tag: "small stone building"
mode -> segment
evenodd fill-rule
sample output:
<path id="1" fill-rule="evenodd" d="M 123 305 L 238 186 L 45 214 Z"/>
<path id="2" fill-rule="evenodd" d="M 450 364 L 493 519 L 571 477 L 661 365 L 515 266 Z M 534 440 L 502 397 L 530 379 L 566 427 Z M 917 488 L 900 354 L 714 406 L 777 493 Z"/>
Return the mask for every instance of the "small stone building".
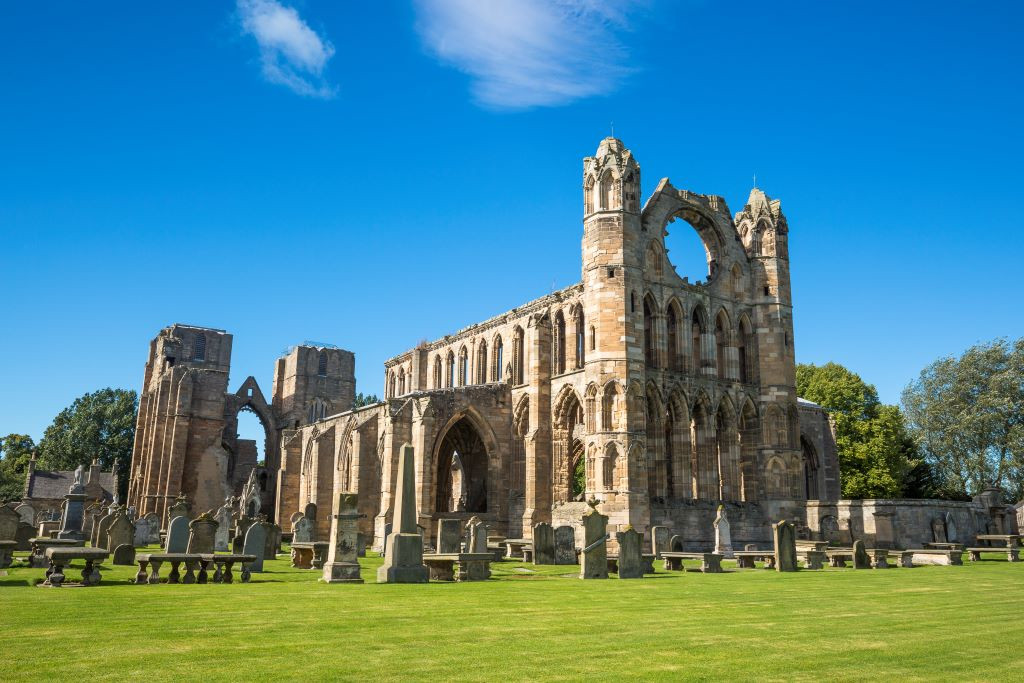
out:
<path id="1" fill-rule="evenodd" d="M 36 521 L 51 516 L 60 517 L 65 498 L 75 480 L 75 471 L 47 471 L 37 469 L 37 459 L 33 456 L 28 465 L 25 486 L 21 502 L 30 506 L 34 510 Z M 86 501 L 99 501 L 105 504 L 113 500 L 117 490 L 118 483 L 115 471 L 103 472 L 97 461 L 93 461 L 86 474 L 85 489 Z"/>

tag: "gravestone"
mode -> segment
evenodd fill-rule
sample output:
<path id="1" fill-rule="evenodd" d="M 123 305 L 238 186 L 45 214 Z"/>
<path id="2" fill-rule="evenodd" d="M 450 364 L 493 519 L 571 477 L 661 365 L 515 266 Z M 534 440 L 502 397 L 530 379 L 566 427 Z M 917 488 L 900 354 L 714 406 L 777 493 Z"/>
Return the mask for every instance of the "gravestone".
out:
<path id="1" fill-rule="evenodd" d="M 121 544 L 115 548 L 112 554 L 112 564 L 116 565 L 133 566 L 135 563 L 135 557 L 136 553 L 135 548 L 132 544 Z"/>
<path id="2" fill-rule="evenodd" d="M 134 537 L 134 526 L 129 519 L 127 512 L 122 509 L 114 518 L 108 527 L 105 541 L 101 546 L 112 552 L 116 548 L 121 545 L 133 545 Z"/>
<path id="3" fill-rule="evenodd" d="M 716 518 L 714 521 L 715 541 L 715 547 L 714 552 L 721 555 L 726 558 L 730 558 L 734 557 L 731 541 L 730 525 L 728 521 L 724 505 L 719 505 Z"/>
<path id="4" fill-rule="evenodd" d="M 367 535 L 358 532 L 357 537 L 357 557 L 366 557 L 367 540 Z"/>
<path id="5" fill-rule="evenodd" d="M 181 516 L 189 520 L 191 519 L 191 504 L 183 494 L 179 494 L 174 503 L 168 510 L 167 514 L 168 524 L 176 517 Z"/>
<path id="6" fill-rule="evenodd" d="M 780 572 L 797 572 L 797 564 L 795 540 L 795 530 L 792 523 L 783 520 L 773 525 L 773 530 L 775 565 L 776 570 Z"/>
<path id="7" fill-rule="evenodd" d="M 263 516 L 259 523 L 266 525 L 266 541 L 264 551 L 264 559 L 268 560 L 272 560 L 276 559 L 277 551 L 277 530 L 276 525 L 267 522 Z"/>
<path id="8" fill-rule="evenodd" d="M 235 530 L 232 542 L 232 552 L 236 554 L 241 554 L 244 546 L 245 537 L 249 529 L 256 520 L 247 516 L 240 516 L 235 522 Z"/>
<path id="9" fill-rule="evenodd" d="M 27 551 L 31 549 L 31 539 L 36 536 L 36 530 L 34 526 L 20 521 L 17 529 L 15 538 L 17 551 Z"/>
<path id="10" fill-rule="evenodd" d="M 189 532 L 189 519 L 183 516 L 179 516 L 171 519 L 167 532 L 165 542 L 165 553 L 183 553 L 187 552 Z"/>
<path id="11" fill-rule="evenodd" d="M 956 525 L 955 524 L 954 519 L 951 513 L 947 511 L 945 518 L 945 523 L 947 542 L 954 543 L 959 542 L 959 537 Z"/>
<path id="12" fill-rule="evenodd" d="M 225 505 L 218 508 L 215 518 L 218 525 L 216 529 L 214 541 L 214 551 L 221 552 L 229 551 L 230 538 L 232 525 L 232 512 L 229 506 Z"/>
<path id="13" fill-rule="evenodd" d="M 618 563 L 618 578 L 623 579 L 643 578 L 642 543 L 643 537 L 630 526 L 625 531 L 616 533 L 619 548 Z"/>
<path id="14" fill-rule="evenodd" d="M 487 536 L 486 525 L 478 517 L 474 516 L 467 523 L 467 535 L 468 539 L 467 550 L 468 553 L 487 553 Z"/>
<path id="15" fill-rule="evenodd" d="M 219 524 L 207 511 L 189 523 L 189 538 L 186 552 L 196 554 L 213 554 L 216 536 Z"/>
<path id="16" fill-rule="evenodd" d="M 353 493 L 340 493 L 337 499 L 336 513 L 332 515 L 331 532 L 331 544 L 328 551 L 328 557 L 323 569 L 323 581 L 329 583 L 363 583 L 358 560 L 358 520 L 361 516 L 358 511 L 358 495 Z"/>
<path id="17" fill-rule="evenodd" d="M 149 537 L 146 545 L 160 544 L 160 520 L 158 515 L 154 512 L 150 512 L 143 516 L 142 519 L 147 520 L 149 525 Z"/>
<path id="18" fill-rule="evenodd" d="M 293 543 L 298 542 L 311 542 L 315 541 L 315 522 L 306 517 L 302 516 L 293 525 Z"/>
<path id="19" fill-rule="evenodd" d="M 555 564 L 555 540 L 553 527 L 547 523 L 537 523 L 533 529 L 533 563 L 537 565 L 551 565 Z"/>
<path id="20" fill-rule="evenodd" d="M 60 530 L 56 537 L 62 539 L 85 540 L 83 532 L 85 491 L 83 480 L 84 472 L 84 466 L 80 465 L 75 471 L 75 481 L 69 488 L 69 493 L 65 496 L 64 511 L 62 518 Z"/>
<path id="21" fill-rule="evenodd" d="M 309 520 L 315 524 L 317 520 L 318 508 L 316 504 L 312 502 L 305 504 L 302 515 Z"/>
<path id="22" fill-rule="evenodd" d="M 854 569 L 867 569 L 871 568 L 871 562 L 870 557 L 867 552 L 863 541 L 858 540 L 853 543 L 853 553 Z"/>
<path id="23" fill-rule="evenodd" d="M 651 528 L 652 547 L 652 551 L 655 555 L 655 559 L 662 559 L 661 553 L 669 549 L 670 531 L 668 527 L 664 526 L 655 526 Z"/>
<path id="24" fill-rule="evenodd" d="M 35 522 L 36 513 L 33 507 L 26 503 L 21 503 L 13 510 L 18 514 L 21 519 L 21 521 L 34 526 Z"/>
<path id="25" fill-rule="evenodd" d="M 442 554 L 461 553 L 461 522 L 457 519 L 440 519 L 438 522 L 437 543 L 436 552 Z"/>
<path id="26" fill-rule="evenodd" d="M 582 523 L 584 531 L 583 547 L 581 553 L 581 579 L 608 579 L 607 554 L 607 525 L 608 517 L 598 512 L 596 508 L 596 501 L 590 501 L 591 510 L 582 516 Z"/>
<path id="27" fill-rule="evenodd" d="M 380 554 L 383 558 L 386 554 L 388 540 L 392 534 L 393 526 L 391 523 L 386 523 L 384 526 L 384 537 L 382 542 L 382 546 Z"/>
<path id="28" fill-rule="evenodd" d="M 670 537 L 669 546 L 669 552 L 684 552 L 684 548 L 683 537 L 680 535 L 674 535 Z"/>
<path id="29" fill-rule="evenodd" d="M 19 523 L 21 522 L 21 518 L 13 509 L 6 505 L 0 505 L 0 541 L 11 541 L 15 540 Z"/>
<path id="30" fill-rule="evenodd" d="M 820 526 L 822 539 L 832 544 L 836 544 L 840 543 L 841 539 L 840 529 L 838 521 L 836 517 L 831 515 L 826 515 L 821 519 Z"/>
<path id="31" fill-rule="evenodd" d="M 557 527 L 554 531 L 554 564 L 559 565 L 575 565 L 577 562 L 575 548 L 575 531 L 572 526 L 564 525 Z"/>
<path id="32" fill-rule="evenodd" d="M 249 568 L 251 572 L 262 572 L 267 541 L 268 529 L 269 525 L 262 523 L 252 523 L 247 527 L 242 548 L 242 554 L 256 556 L 256 561 L 250 564 Z"/>
<path id="33" fill-rule="evenodd" d="M 92 547 L 105 547 L 104 545 L 107 541 L 107 535 L 109 528 L 118 515 L 119 510 L 118 506 L 111 506 L 110 511 L 100 519 L 96 526 L 95 536 L 92 540 Z"/>
<path id="34" fill-rule="evenodd" d="M 388 540 L 384 563 L 377 571 L 377 582 L 400 583 L 424 583 L 428 581 L 428 569 L 423 563 L 423 540 L 417 524 L 414 450 L 411 444 L 402 445 L 399 460 L 397 490 L 395 501 L 395 512 L 398 531 L 391 534 Z"/>
<path id="35" fill-rule="evenodd" d="M 148 545 L 149 533 L 149 521 L 143 517 L 136 520 L 133 526 L 134 527 L 133 538 L 133 546 L 144 547 L 142 546 Z"/>

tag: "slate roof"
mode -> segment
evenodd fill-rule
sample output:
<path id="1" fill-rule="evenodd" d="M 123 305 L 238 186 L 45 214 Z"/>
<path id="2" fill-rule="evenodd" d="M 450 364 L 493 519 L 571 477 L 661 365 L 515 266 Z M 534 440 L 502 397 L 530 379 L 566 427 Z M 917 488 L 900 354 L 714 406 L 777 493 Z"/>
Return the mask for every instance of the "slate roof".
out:
<path id="1" fill-rule="evenodd" d="M 27 498 L 56 499 L 62 498 L 67 494 L 75 479 L 75 471 L 47 471 L 35 470 L 29 482 Z M 116 483 L 114 472 L 101 472 L 99 476 L 99 483 L 103 491 L 104 497 L 112 499 Z M 87 493 L 90 487 L 87 480 L 86 485 Z"/>

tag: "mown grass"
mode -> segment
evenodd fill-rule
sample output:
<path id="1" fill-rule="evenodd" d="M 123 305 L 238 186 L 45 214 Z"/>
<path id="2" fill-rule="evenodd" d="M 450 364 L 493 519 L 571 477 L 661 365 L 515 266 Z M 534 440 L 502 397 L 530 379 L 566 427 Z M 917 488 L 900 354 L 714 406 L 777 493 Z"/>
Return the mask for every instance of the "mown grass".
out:
<path id="1" fill-rule="evenodd" d="M 44 574 L 42 569 L 12 568 L 0 580 L 0 680 L 203 680 L 207 681 L 324 680 L 668 680 L 691 679 L 830 680 L 1017 679 L 1024 663 L 1024 563 L 1010 564 L 994 553 L 992 560 L 966 566 L 879 570 L 834 569 L 784 574 L 762 570 L 737 570 L 718 575 L 661 571 L 642 580 L 580 581 L 571 567 L 541 567 L 505 562 L 492 565 L 494 576 L 488 583 L 385 585 L 373 583 L 380 558 L 363 559 L 364 585 L 318 584 L 319 572 L 291 569 L 284 554 L 249 584 L 130 586 L 134 568 L 104 566 L 103 583 L 95 588 L 46 589 L 32 586 Z"/>

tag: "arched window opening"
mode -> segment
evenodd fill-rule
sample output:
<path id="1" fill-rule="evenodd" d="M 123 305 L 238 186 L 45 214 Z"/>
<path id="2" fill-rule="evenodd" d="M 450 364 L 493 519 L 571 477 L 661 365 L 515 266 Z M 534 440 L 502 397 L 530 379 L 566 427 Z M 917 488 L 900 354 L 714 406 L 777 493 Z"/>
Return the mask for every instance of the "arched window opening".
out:
<path id="1" fill-rule="evenodd" d="M 553 355 L 554 367 L 554 374 L 560 374 L 564 373 L 566 369 L 565 350 L 565 329 L 566 329 L 564 317 L 561 311 L 558 311 L 555 317 L 555 323 L 553 331 L 553 337 L 554 351 Z"/>
<path id="2" fill-rule="evenodd" d="M 725 379 L 729 376 L 728 369 L 728 327 L 722 314 L 716 318 L 715 331 L 716 360 L 717 374 L 719 379 Z"/>
<path id="3" fill-rule="evenodd" d="M 637 212 L 639 209 L 639 189 L 634 173 L 630 172 L 627 176 L 623 187 L 624 201 L 626 210 L 632 212 Z"/>
<path id="4" fill-rule="evenodd" d="M 205 361 L 206 349 L 206 339 L 205 334 L 200 333 L 195 336 L 194 342 L 193 355 L 193 361 Z"/>
<path id="5" fill-rule="evenodd" d="M 231 460 L 231 470 L 240 465 L 264 466 L 266 462 L 266 450 L 268 438 L 267 431 L 258 415 L 247 407 L 239 411 L 237 415 L 235 448 Z"/>
<path id="6" fill-rule="evenodd" d="M 696 374 L 700 374 L 703 366 L 702 361 L 702 338 L 705 332 L 704 322 L 699 309 L 694 309 L 692 316 L 691 331 L 692 371 Z"/>
<path id="7" fill-rule="evenodd" d="M 679 355 L 678 322 L 676 307 L 673 303 L 668 306 L 666 326 L 667 328 L 667 338 L 668 368 L 671 370 L 680 370 Z"/>
<path id="8" fill-rule="evenodd" d="M 603 467 L 603 488 L 606 490 L 613 490 L 618 488 L 618 483 L 616 476 L 616 470 L 618 458 L 618 450 L 614 442 L 611 442 L 606 445 Z"/>
<path id="9" fill-rule="evenodd" d="M 524 362 L 525 358 L 524 339 L 524 334 L 522 328 L 517 327 L 513 339 L 513 384 L 520 385 L 524 383 Z"/>
<path id="10" fill-rule="evenodd" d="M 447 355 L 447 366 L 446 387 L 450 388 L 454 387 L 456 374 L 455 359 L 454 354 L 450 349 Z"/>
<path id="11" fill-rule="evenodd" d="M 585 205 L 584 209 L 586 216 L 594 212 L 594 195 L 595 181 L 593 176 L 588 176 L 585 182 L 584 193 L 584 199 Z"/>
<path id="12" fill-rule="evenodd" d="M 460 351 L 459 358 L 459 386 L 467 386 L 469 377 L 468 372 L 468 352 L 465 346 L 463 346 Z"/>
<path id="13" fill-rule="evenodd" d="M 325 351 L 320 351 L 318 359 L 318 375 L 324 378 L 327 374 L 327 355 Z"/>
<path id="14" fill-rule="evenodd" d="M 644 352 L 646 364 L 650 367 L 657 367 L 654 325 L 654 317 L 649 298 L 645 297 L 643 305 L 644 327 Z"/>
<path id="15" fill-rule="evenodd" d="M 595 352 L 596 348 L 596 330 L 595 326 L 590 326 L 590 350 Z"/>
<path id="16" fill-rule="evenodd" d="M 818 485 L 818 459 L 813 445 L 805 438 L 800 437 L 803 460 L 805 479 L 805 495 L 808 500 L 816 500 L 819 498 Z"/>
<path id="17" fill-rule="evenodd" d="M 615 196 L 615 180 L 612 174 L 609 172 L 602 177 L 600 185 L 601 201 L 601 208 L 607 210 L 617 208 L 617 204 Z"/>
<path id="18" fill-rule="evenodd" d="M 503 343 L 500 335 L 495 338 L 494 349 L 492 355 L 493 359 L 492 374 L 492 381 L 502 381 L 503 363 Z"/>
<path id="19" fill-rule="evenodd" d="M 400 368 L 398 375 L 398 395 L 404 395 L 406 392 L 406 378 L 404 368 Z"/>
<path id="20" fill-rule="evenodd" d="M 434 358 L 433 381 L 433 386 L 436 390 L 442 388 L 442 363 L 441 358 L 439 355 Z"/>
<path id="21" fill-rule="evenodd" d="M 582 308 L 577 308 L 575 315 L 575 358 L 574 369 L 583 369 L 585 362 L 585 350 L 584 317 Z"/>
<path id="22" fill-rule="evenodd" d="M 664 238 L 664 245 L 668 261 L 679 277 L 691 283 L 697 283 L 710 279 L 711 271 L 712 255 L 697 228 L 683 217 L 677 216 L 673 222 L 666 226 L 666 234 Z"/>
<path id="23" fill-rule="evenodd" d="M 476 376 L 476 383 L 483 384 L 487 382 L 487 343 L 481 338 L 477 351 Z"/>
<path id="24" fill-rule="evenodd" d="M 463 417 L 453 424 L 443 438 L 438 455 L 436 497 L 436 506 L 438 512 L 487 512 L 488 506 L 487 494 L 488 454 L 482 438 L 469 418 Z"/>
<path id="25" fill-rule="evenodd" d="M 387 396 L 389 398 L 393 398 L 397 395 L 396 392 L 397 386 L 396 381 L 396 377 L 394 372 L 390 372 L 388 377 Z"/>

